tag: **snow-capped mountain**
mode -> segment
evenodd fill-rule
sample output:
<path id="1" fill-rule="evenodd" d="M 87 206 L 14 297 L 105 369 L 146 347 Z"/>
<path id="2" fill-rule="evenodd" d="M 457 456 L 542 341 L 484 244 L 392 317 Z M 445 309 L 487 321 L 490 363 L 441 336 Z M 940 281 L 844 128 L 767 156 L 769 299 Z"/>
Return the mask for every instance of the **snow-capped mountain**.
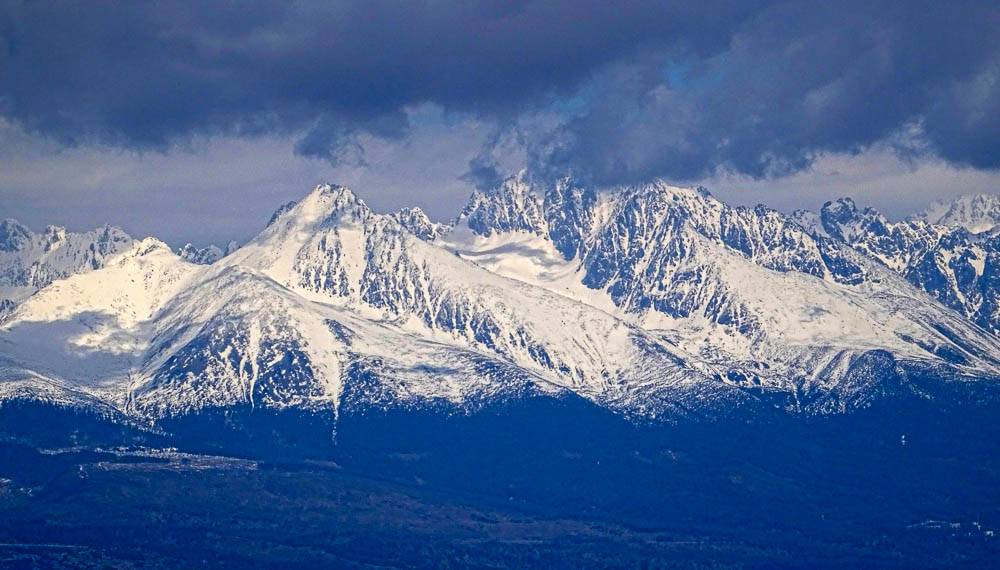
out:
<path id="1" fill-rule="evenodd" d="M 949 200 L 939 200 L 930 205 L 925 211 L 915 217 L 926 221 L 932 224 L 966 228 L 970 232 L 975 234 L 987 232 L 1000 225 L 1000 195 L 990 194 L 968 194 Z"/>
<path id="2" fill-rule="evenodd" d="M 159 415 L 224 405 L 331 406 L 359 399 L 366 404 L 403 405 L 441 401 L 463 406 L 528 390 L 549 393 L 571 390 L 608 405 L 629 408 L 641 392 L 642 405 L 665 409 L 700 391 L 727 392 L 726 386 L 701 386 L 699 372 L 690 368 L 668 343 L 606 313 L 551 292 L 497 276 L 411 234 L 391 216 L 377 215 L 345 187 L 321 186 L 295 206 L 280 214 L 257 238 L 211 266 L 192 265 L 154 243 L 141 245 L 105 271 L 80 275 L 43 290 L 15 311 L 2 336 L 11 362 L 6 374 L 28 379 L 40 376 L 65 389 L 112 402 L 123 410 Z M 108 287 L 109 283 L 133 284 L 141 276 L 146 287 Z"/>
<path id="3" fill-rule="evenodd" d="M 36 233 L 11 218 L 0 222 L 0 323 L 24 299 L 53 282 L 78 273 L 102 268 L 108 259 L 132 246 L 133 238 L 118 228 L 109 226 L 82 233 L 67 232 L 65 228 L 49 225 L 42 233 Z"/>
<path id="4" fill-rule="evenodd" d="M 453 225 L 434 224 L 418 209 L 378 215 L 344 186 L 320 185 L 300 201 L 283 206 L 254 240 L 209 265 L 192 264 L 153 238 L 134 243 L 101 269 L 68 277 L 45 287 L 15 308 L 0 331 L 0 395 L 96 405 L 148 419 L 232 406 L 317 409 L 443 406 L 468 411 L 493 401 L 531 396 L 558 397 L 574 394 L 624 414 L 650 418 L 709 414 L 762 405 L 791 411 L 834 412 L 864 406 L 886 395 L 920 392 L 911 379 L 989 379 L 1000 377 L 1000 341 L 840 238 L 807 230 L 797 221 L 767 208 L 732 208 L 702 190 L 679 188 L 660 183 L 598 191 L 566 179 L 552 185 L 535 184 L 522 173 L 493 191 L 476 193 Z"/>
<path id="5" fill-rule="evenodd" d="M 1000 333 L 1000 237 L 990 232 L 975 235 L 963 227 L 933 224 L 919 217 L 893 223 L 871 208 L 859 209 L 849 197 L 825 204 L 821 211 L 819 228 L 814 230 L 833 237 L 872 258 L 901 275 L 909 282 L 930 294 L 937 300 L 961 313 L 980 326 L 996 334 Z"/>

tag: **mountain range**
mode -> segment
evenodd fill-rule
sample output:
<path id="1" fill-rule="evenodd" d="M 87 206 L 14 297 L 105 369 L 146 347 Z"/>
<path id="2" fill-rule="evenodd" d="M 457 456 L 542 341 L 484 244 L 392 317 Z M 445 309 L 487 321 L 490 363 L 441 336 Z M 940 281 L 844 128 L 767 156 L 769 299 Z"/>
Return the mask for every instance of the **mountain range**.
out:
<path id="1" fill-rule="evenodd" d="M 322 183 L 300 201 L 282 206 L 259 234 L 241 247 L 172 250 L 154 237 L 138 240 L 111 226 L 78 235 L 52 225 L 39 235 L 10 219 L 0 225 L 0 399 L 82 408 L 130 421 L 152 422 L 219 409 L 306 410 L 338 416 L 345 411 L 439 409 L 470 413 L 494 403 L 536 398 L 576 398 L 641 422 L 776 412 L 791 415 L 843 414 L 892 398 L 931 399 L 995 384 L 1000 375 L 1000 241 L 996 197 L 966 197 L 897 223 L 846 198 L 829 202 L 817 213 L 728 206 L 700 188 L 679 188 L 660 182 L 598 190 L 566 178 L 546 185 L 521 172 L 490 191 L 477 191 L 451 224 L 434 223 L 417 207 L 380 215 L 348 188 Z"/>

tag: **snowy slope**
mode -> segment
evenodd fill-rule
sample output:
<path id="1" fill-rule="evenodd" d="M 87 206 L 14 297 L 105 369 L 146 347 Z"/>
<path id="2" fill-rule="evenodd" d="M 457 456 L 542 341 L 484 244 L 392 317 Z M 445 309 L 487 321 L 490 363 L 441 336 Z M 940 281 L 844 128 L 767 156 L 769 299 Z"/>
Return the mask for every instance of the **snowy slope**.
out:
<path id="1" fill-rule="evenodd" d="M 6 354 L 26 369 L 50 378 L 89 388 L 116 387 L 129 376 L 147 342 L 145 331 L 148 323 L 162 305 L 188 284 L 197 267 L 178 258 L 166 245 L 152 237 L 134 244 L 102 269 L 76 275 L 57 281 L 30 297 L 15 309 L 0 340 Z"/>

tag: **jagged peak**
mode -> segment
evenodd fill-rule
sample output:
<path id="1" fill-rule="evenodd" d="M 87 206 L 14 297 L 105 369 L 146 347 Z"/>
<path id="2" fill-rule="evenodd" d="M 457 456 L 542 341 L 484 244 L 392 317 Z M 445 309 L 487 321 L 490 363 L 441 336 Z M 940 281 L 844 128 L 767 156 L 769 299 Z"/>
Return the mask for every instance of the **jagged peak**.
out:
<path id="1" fill-rule="evenodd" d="M 20 223 L 17 219 L 13 218 L 6 218 L 0 223 L 0 227 L 4 228 L 15 227 L 23 228 L 24 230 L 29 231 L 27 227 Z"/>
<path id="2" fill-rule="evenodd" d="M 950 199 L 938 199 L 931 203 L 931 207 L 936 206 L 950 206 L 958 204 L 989 205 L 987 206 L 1000 205 L 1000 195 L 984 192 L 972 193 L 966 193 Z"/>
<path id="3" fill-rule="evenodd" d="M 480 189 L 473 191 L 463 212 L 471 210 L 486 202 L 506 199 L 506 200 L 522 198 L 535 195 L 534 189 L 525 170 L 521 170 L 517 173 L 504 178 L 497 186 L 487 189 Z"/>
<path id="4" fill-rule="evenodd" d="M 171 249 L 168 244 L 157 238 L 150 236 L 136 241 L 132 246 L 130 253 L 135 256 L 145 256 L 157 252 L 165 252 L 172 255 L 176 255 Z"/>
<path id="5" fill-rule="evenodd" d="M 315 196 L 328 198 L 339 204 L 358 203 L 360 200 L 352 190 L 346 186 L 330 183 L 321 183 L 316 185 L 311 193 L 306 199 Z"/>
<path id="6" fill-rule="evenodd" d="M 543 192 L 537 192 L 526 170 L 522 170 L 517 173 L 504 179 L 498 186 L 489 191 L 474 191 L 459 217 L 458 224 L 464 223 L 475 233 L 486 236 L 495 232 L 524 231 L 539 233 L 544 233 Z"/>
<path id="7" fill-rule="evenodd" d="M 674 194 L 678 194 L 690 196 L 695 196 L 703 198 L 714 198 L 705 186 L 682 186 L 671 183 L 661 178 L 656 178 L 649 183 L 641 186 L 651 187 L 663 192 Z"/>
<path id="8" fill-rule="evenodd" d="M 679 186 L 658 178 L 646 182 L 612 189 L 612 193 L 622 194 L 630 198 L 638 198 L 644 195 L 675 200 L 689 200 L 716 204 L 722 203 L 716 198 L 703 186 Z"/>
<path id="9" fill-rule="evenodd" d="M 985 193 L 969 193 L 947 200 L 942 199 L 934 202 L 922 212 L 915 215 L 912 219 L 918 219 L 933 224 L 964 228 L 972 233 L 981 233 L 988 232 L 1000 224 L 1000 195 Z"/>
<path id="10" fill-rule="evenodd" d="M 23 247 L 33 235 L 31 230 L 13 218 L 8 218 L 0 222 L 0 251 L 16 251 Z"/>
<path id="11" fill-rule="evenodd" d="M 591 208 L 600 195 L 604 195 L 620 203 L 642 204 L 651 211 L 660 211 L 670 203 L 681 203 L 685 209 L 693 211 L 715 211 L 725 206 L 705 188 L 676 186 L 658 178 L 643 183 L 598 189 L 582 184 L 570 174 L 544 183 L 532 177 L 528 171 L 522 170 L 507 177 L 497 186 L 488 190 L 478 190 L 473 193 L 455 224 L 468 226 L 474 233 L 484 236 L 512 231 L 524 231 L 543 235 L 554 228 L 549 227 L 553 200 L 557 209 L 566 201 L 566 191 L 578 191 L 582 193 L 584 202 L 589 202 Z M 561 217 L 557 212 L 555 218 Z"/>
<path id="12" fill-rule="evenodd" d="M 50 225 L 44 229 L 43 238 L 46 251 L 51 251 L 60 247 L 67 239 L 67 233 L 65 228 L 60 226 Z"/>
<path id="13" fill-rule="evenodd" d="M 230 240 L 224 249 L 214 244 L 210 244 L 204 247 L 198 247 L 189 242 L 177 249 L 176 253 L 181 257 L 188 261 L 198 264 L 209 264 L 213 263 L 237 250 L 240 246 L 236 241 Z"/>
<path id="14" fill-rule="evenodd" d="M 618 196 L 618 202 L 631 208 L 638 208 L 652 215 L 659 215 L 669 212 L 684 212 L 684 214 L 698 218 L 709 216 L 714 219 L 723 211 L 731 208 L 713 196 L 702 187 L 688 187 L 673 185 L 661 179 L 655 179 L 645 183 L 611 189 L 611 196 Z"/>
<path id="15" fill-rule="evenodd" d="M 857 205 L 853 199 L 849 197 L 841 197 L 836 199 L 825 202 L 821 208 L 821 212 L 828 212 L 833 215 L 841 216 L 847 214 L 852 215 L 858 211 Z"/>
<path id="16" fill-rule="evenodd" d="M 404 207 L 399 209 L 395 214 L 397 217 L 417 219 L 423 221 L 431 222 L 429 217 L 419 206 L 413 206 L 409 207 Z"/>
<path id="17" fill-rule="evenodd" d="M 57 244 L 66 241 L 70 235 L 89 240 L 92 239 L 102 243 L 119 242 L 124 242 L 132 239 L 130 235 L 119 227 L 108 224 L 87 232 L 76 233 L 67 231 L 64 226 L 49 225 L 39 234 L 34 233 L 31 229 L 13 218 L 8 218 L 0 222 L 0 251 L 16 251 L 25 247 L 30 247 L 30 243 L 40 243 L 43 247 L 51 249 Z"/>
<path id="18" fill-rule="evenodd" d="M 421 234 L 434 226 L 429 217 L 420 207 L 405 207 L 400 209 L 391 216 L 404 227 L 416 235 L 423 237 Z"/>
<path id="19" fill-rule="evenodd" d="M 204 265 L 212 264 L 224 256 L 223 250 L 213 244 L 199 248 L 191 243 L 187 243 L 176 251 L 177 254 L 182 258 L 192 263 Z"/>
<path id="20" fill-rule="evenodd" d="M 287 203 L 276 212 L 268 224 L 268 228 L 283 219 L 293 220 L 298 224 L 308 224 L 321 223 L 327 221 L 338 221 L 346 217 L 357 221 L 361 221 L 371 215 L 371 211 L 365 202 L 346 186 L 326 183 L 316 185 L 313 190 L 301 200 Z"/>
<path id="21" fill-rule="evenodd" d="M 420 207 L 405 207 L 390 215 L 397 223 L 418 237 L 428 241 L 432 241 L 451 228 L 448 224 L 437 223 L 433 222 L 427 214 Z"/>
<path id="22" fill-rule="evenodd" d="M 326 183 L 322 183 L 317 185 L 299 204 L 316 203 L 324 205 L 334 211 L 360 206 L 367 207 L 364 202 L 349 188 L 342 185 Z"/>
<path id="23" fill-rule="evenodd" d="M 887 221 L 885 217 L 877 211 L 868 207 L 860 209 L 851 197 L 842 197 L 824 203 L 820 211 L 820 220 L 823 227 L 828 234 L 841 240 L 850 241 L 856 236 L 866 232 L 864 226 L 874 229 L 879 228 L 880 233 L 886 231 Z"/>
<path id="24" fill-rule="evenodd" d="M 828 201 L 820 208 L 820 215 L 823 220 L 834 221 L 842 224 L 858 222 L 872 223 L 884 225 L 892 224 L 887 217 L 877 209 L 869 206 L 861 207 L 851 197 L 842 197 L 835 200 Z"/>

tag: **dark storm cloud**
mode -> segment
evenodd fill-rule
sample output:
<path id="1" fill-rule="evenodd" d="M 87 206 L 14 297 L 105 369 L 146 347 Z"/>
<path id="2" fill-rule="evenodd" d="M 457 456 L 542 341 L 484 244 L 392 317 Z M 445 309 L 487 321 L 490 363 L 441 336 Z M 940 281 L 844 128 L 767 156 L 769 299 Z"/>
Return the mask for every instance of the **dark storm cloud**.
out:
<path id="1" fill-rule="evenodd" d="M 405 107 L 428 102 L 509 125 L 536 111 L 575 101 L 562 126 L 524 140 L 539 168 L 569 169 L 607 183 L 653 177 L 696 178 L 722 168 L 757 176 L 778 175 L 806 167 L 818 153 L 857 149 L 916 130 L 920 152 L 932 152 L 952 162 L 982 168 L 998 167 L 999 13 L 992 3 L 830 3 L 722 1 L 617 3 L 585 0 L 462 3 L 429 0 L 425 2 L 228 2 L 72 3 L 6 2 L 0 16 L 0 113 L 25 128 L 68 144 L 96 142 L 129 148 L 164 149 L 197 134 L 301 133 L 296 152 L 336 161 L 364 159 L 357 140 L 359 133 L 398 139 L 410 129 Z M 497 176 L 487 151 L 473 166 L 470 179 Z"/>
<path id="2" fill-rule="evenodd" d="M 197 131 L 251 132 L 313 125 L 317 131 L 302 142 L 301 151 L 323 155 L 332 152 L 325 144 L 347 143 L 351 132 L 366 130 L 383 136 L 402 133 L 401 106 L 430 101 L 455 110 L 514 112 L 547 94 L 574 86 L 595 67 L 648 46 L 678 45 L 708 51 L 727 41 L 727 34 L 685 34 L 684 26 L 706 23 L 707 13 L 638 1 L 621 8 L 605 2 L 575 0 L 562 2 L 488 2 L 480 3 L 363 1 L 343 3 L 231 2 L 71 3 L 7 2 L 0 20 L 0 91 L 3 113 L 33 130 L 70 142 L 93 139 L 129 146 L 158 147 Z M 752 10 L 748 8 L 718 10 L 738 20 Z"/>
<path id="3" fill-rule="evenodd" d="M 859 152 L 878 142 L 897 145 L 903 154 L 932 153 L 959 165 L 995 170 L 1000 164 L 1000 4 L 983 2 L 823 3 L 794 2 L 766 8 L 736 29 L 728 48 L 708 58 L 692 59 L 681 73 L 663 74 L 672 67 L 669 57 L 623 62 L 601 72 L 589 110 L 540 143 L 541 164 L 561 170 L 569 168 L 603 182 L 627 182 L 664 175 L 677 179 L 700 179 L 721 169 L 757 177 L 779 176 L 807 168 L 819 154 L 830 152 Z"/>

